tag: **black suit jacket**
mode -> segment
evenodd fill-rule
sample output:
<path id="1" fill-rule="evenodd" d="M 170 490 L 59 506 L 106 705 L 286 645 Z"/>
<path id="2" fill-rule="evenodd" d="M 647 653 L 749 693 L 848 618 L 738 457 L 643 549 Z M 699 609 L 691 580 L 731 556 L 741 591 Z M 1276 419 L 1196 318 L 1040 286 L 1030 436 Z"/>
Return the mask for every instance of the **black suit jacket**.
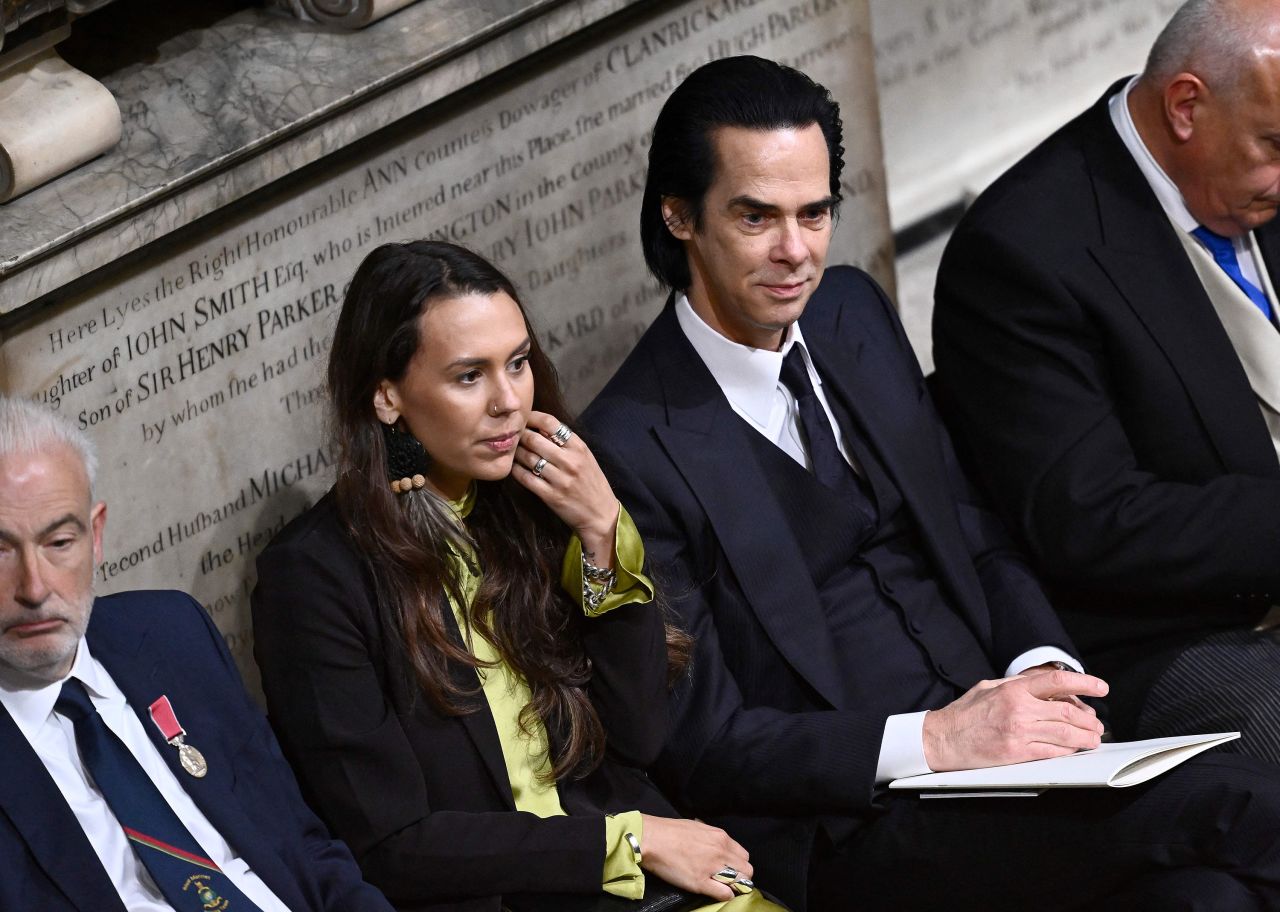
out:
<path id="1" fill-rule="evenodd" d="M 1182 644 L 1223 626 L 1251 623 L 1280 595 L 1280 465 L 1245 372 L 1172 226 L 1110 121 L 1106 101 L 1122 83 L 1036 149 L 984 193 L 956 228 L 940 268 L 934 324 L 934 348 L 939 378 L 991 494 L 1053 585 L 1072 634 L 1103 674 L 1140 672 L 1126 689 L 1134 699 Z M 1272 276 L 1280 276 L 1280 230 L 1273 222 L 1255 233 Z M 1112 694 L 1120 723 L 1133 714 L 1122 693 Z"/>
<path id="2" fill-rule="evenodd" d="M 673 731 L 659 764 L 663 783 L 685 812 L 712 815 L 750 849 L 758 880 L 796 908 L 803 907 L 810 848 L 819 825 L 839 840 L 873 815 L 874 775 L 886 718 L 851 702 L 814 585 L 769 479 L 759 467 L 746 435 L 755 433 L 738 417 L 681 330 L 670 302 L 583 417 L 584 432 L 642 533 L 656 581 L 696 640 L 692 676 L 676 693 Z M 867 439 L 899 487 L 942 587 L 999 669 L 1036 644 L 1072 648 L 1030 573 L 1008 548 L 998 521 L 975 502 L 928 396 L 916 361 L 891 305 L 868 275 L 850 268 L 829 268 L 800 321 L 827 395 L 839 397 L 864 425 Z M 934 671 L 963 689 L 975 683 L 961 670 L 938 666 Z M 875 690 L 882 682 L 858 680 L 856 687 Z M 903 700 L 899 713 L 926 709 Z"/>
<path id="3" fill-rule="evenodd" d="M 664 816 L 677 816 L 638 767 L 651 762 L 665 735 L 666 656 L 661 614 L 653 605 L 627 605 L 597 619 L 582 619 L 582 632 L 593 667 L 591 694 L 607 730 L 608 758 L 586 779 L 559 783 L 561 802 L 569 816 L 544 819 L 516 811 L 496 729 L 483 695 L 477 692 L 472 712 L 450 717 L 437 712 L 412 682 L 403 653 L 381 621 L 368 571 L 342 526 L 333 493 L 287 527 L 258 558 L 258 583 L 252 597 L 256 652 L 271 720 L 312 806 L 351 847 L 368 880 L 382 889 L 398 909 L 498 910 L 504 894 L 532 892 L 600 893 L 605 847 L 603 814 L 636 809 Z M 477 688 L 475 670 L 459 666 L 454 672 L 463 687 Z"/>
<path id="4" fill-rule="evenodd" d="M 262 713 L 250 700 L 222 639 L 199 604 L 179 592 L 128 592 L 96 599 L 86 637 L 94 654 L 123 692 L 159 750 L 199 808 L 269 888 L 295 912 L 389 912 L 390 906 L 376 890 L 364 883 L 347 847 L 331 838 L 305 804 Z M 125 912 L 116 890 L 56 784 L 7 712 L 0 713 L 0 909 L 52 912 Z M 167 694 L 189 738 L 208 761 L 208 776 L 197 780 L 181 770 L 176 749 L 164 742 L 147 709 L 159 696 Z"/>

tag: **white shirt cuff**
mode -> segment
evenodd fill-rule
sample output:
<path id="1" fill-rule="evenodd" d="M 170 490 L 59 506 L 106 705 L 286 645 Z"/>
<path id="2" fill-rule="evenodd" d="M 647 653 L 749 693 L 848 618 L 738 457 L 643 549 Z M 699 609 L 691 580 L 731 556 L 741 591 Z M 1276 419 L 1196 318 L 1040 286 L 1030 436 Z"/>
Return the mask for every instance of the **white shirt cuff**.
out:
<path id="1" fill-rule="evenodd" d="M 1074 670 L 1083 673 L 1084 669 L 1079 660 L 1056 647 L 1048 646 L 1034 648 L 1023 653 L 1012 661 L 1005 672 L 1006 677 L 1016 675 L 1030 668 L 1054 661 L 1064 662 Z"/>
<path id="2" fill-rule="evenodd" d="M 933 771 L 926 762 L 923 741 L 923 724 L 927 711 L 890 715 L 886 721 L 876 772 L 875 785 L 881 785 L 898 778 L 925 774 Z"/>

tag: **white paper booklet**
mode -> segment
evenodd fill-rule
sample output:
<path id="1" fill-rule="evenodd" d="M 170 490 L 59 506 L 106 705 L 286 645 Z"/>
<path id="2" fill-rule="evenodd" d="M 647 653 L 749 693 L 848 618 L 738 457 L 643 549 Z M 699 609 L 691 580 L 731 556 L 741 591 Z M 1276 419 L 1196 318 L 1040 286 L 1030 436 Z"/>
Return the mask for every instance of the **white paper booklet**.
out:
<path id="1" fill-rule="evenodd" d="M 957 792 L 996 796 L 1013 794 L 1032 795 L 1049 788 L 1129 787 L 1152 779 L 1199 753 L 1240 737 L 1239 731 L 1203 735 L 1168 737 L 1121 743 L 1106 743 L 1096 749 L 1056 758 L 988 768 L 928 774 L 898 779 L 890 783 L 890 789 L 939 790 L 934 793 L 957 796 Z"/>

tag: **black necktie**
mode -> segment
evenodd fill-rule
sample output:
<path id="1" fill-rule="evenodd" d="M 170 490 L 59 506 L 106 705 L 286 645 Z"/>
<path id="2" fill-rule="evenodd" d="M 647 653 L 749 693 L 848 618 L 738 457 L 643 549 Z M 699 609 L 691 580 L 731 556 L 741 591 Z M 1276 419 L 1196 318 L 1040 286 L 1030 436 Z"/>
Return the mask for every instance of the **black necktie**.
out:
<path id="1" fill-rule="evenodd" d="M 137 760 L 101 718 L 80 681 L 71 677 L 64 683 L 54 709 L 73 723 L 78 749 L 93 780 L 125 832 L 135 853 L 145 866 L 168 903 L 181 912 L 211 910 L 230 912 L 260 912 L 212 861 L 178 817 Z"/>
<path id="2" fill-rule="evenodd" d="M 830 488 L 839 490 L 857 484 L 856 476 L 840 451 L 830 423 L 811 382 L 800 345 L 794 343 L 784 358 L 780 379 L 796 400 L 799 422 L 815 477 Z"/>

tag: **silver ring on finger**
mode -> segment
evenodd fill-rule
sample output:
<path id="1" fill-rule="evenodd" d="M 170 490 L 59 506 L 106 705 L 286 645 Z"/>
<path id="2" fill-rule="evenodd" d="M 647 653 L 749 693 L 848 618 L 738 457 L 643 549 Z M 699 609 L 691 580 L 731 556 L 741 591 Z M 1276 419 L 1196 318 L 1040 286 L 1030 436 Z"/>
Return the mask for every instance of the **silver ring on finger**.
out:
<path id="1" fill-rule="evenodd" d="M 551 440 L 559 447 L 564 447 L 569 441 L 573 435 L 572 430 L 567 425 L 562 423 L 551 436 Z"/>
<path id="2" fill-rule="evenodd" d="M 733 867 L 726 865 L 723 868 L 711 876 L 712 879 L 727 885 L 736 882 L 740 877 L 740 873 Z"/>
<path id="3" fill-rule="evenodd" d="M 540 457 L 535 463 L 531 470 L 533 475 L 538 477 L 542 477 L 542 473 L 549 461 L 544 457 Z"/>

